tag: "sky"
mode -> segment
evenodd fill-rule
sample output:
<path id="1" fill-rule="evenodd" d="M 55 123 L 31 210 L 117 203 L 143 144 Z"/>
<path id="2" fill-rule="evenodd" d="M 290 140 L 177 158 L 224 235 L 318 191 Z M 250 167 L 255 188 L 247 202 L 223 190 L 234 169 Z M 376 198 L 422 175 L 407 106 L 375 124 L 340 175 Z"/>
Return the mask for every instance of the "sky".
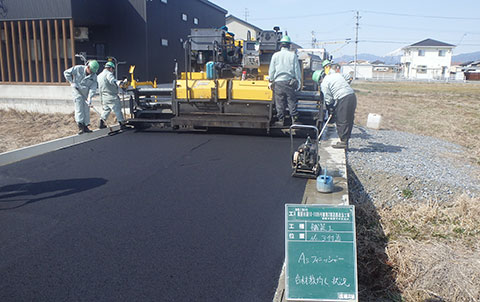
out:
<path id="1" fill-rule="evenodd" d="M 379 56 L 387 56 L 404 47 L 428 38 L 455 45 L 453 55 L 480 51 L 480 0 L 458 0 L 454 1 L 440 0 L 435 1 L 427 0 L 405 0 L 401 1 L 377 0 L 364 1 L 360 0 L 343 0 L 330 2 L 318 0 L 211 0 L 209 1 L 227 10 L 229 14 L 233 15 L 263 29 L 271 29 L 275 26 L 279 26 L 282 32 L 286 31 L 293 41 L 305 48 L 312 48 L 312 35 L 317 41 L 317 48 L 324 47 L 335 57 L 355 54 L 355 50 L 357 11 L 359 16 L 358 23 L 358 54 L 367 53 Z"/>

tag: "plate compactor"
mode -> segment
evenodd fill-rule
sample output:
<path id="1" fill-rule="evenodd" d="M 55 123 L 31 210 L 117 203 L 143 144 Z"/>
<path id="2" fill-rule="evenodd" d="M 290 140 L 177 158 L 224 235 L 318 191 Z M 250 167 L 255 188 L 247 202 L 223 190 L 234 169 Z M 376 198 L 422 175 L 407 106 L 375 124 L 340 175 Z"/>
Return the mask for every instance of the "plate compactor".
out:
<path id="1" fill-rule="evenodd" d="M 330 115 L 324 125 L 320 133 L 317 127 L 308 125 L 302 125 L 294 124 L 290 126 L 291 153 L 292 161 L 291 163 L 292 167 L 292 176 L 297 177 L 310 178 L 315 179 L 321 171 L 320 161 L 318 149 L 319 147 L 319 142 L 324 131 L 332 115 Z M 294 151 L 293 144 L 293 129 L 312 130 L 315 132 L 315 139 L 312 139 L 308 134 L 306 141 L 299 146 L 296 151 Z"/>

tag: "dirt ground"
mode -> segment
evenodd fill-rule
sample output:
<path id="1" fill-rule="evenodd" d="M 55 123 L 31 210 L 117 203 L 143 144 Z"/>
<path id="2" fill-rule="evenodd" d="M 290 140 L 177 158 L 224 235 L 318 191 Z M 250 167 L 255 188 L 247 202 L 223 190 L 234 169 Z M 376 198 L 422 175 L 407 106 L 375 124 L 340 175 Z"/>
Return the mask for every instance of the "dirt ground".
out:
<path id="1" fill-rule="evenodd" d="M 360 296 L 366 301 L 480 301 L 480 272 L 474 269 L 480 265 L 480 260 L 476 260 L 480 254 L 480 200 L 458 195 L 451 198 L 451 202 L 441 204 L 433 202 L 420 204 L 413 200 L 408 204 L 401 204 L 391 207 L 384 207 L 367 203 L 357 203 L 357 239 L 362 241 L 358 256 L 359 266 L 359 277 L 370 282 L 360 289 Z M 357 95 L 356 125 L 365 125 L 369 113 L 382 114 L 382 128 L 436 137 L 466 147 L 470 153 L 463 158 L 473 165 L 480 165 L 480 83 L 474 84 L 391 82 L 374 82 L 359 81 L 352 83 Z M 0 109 L 0 153 L 58 138 L 76 134 L 77 129 L 72 115 L 56 114 L 52 115 Z M 372 176 L 375 184 L 380 188 L 391 186 L 385 178 Z M 92 111 L 92 129 L 96 129 L 98 119 Z M 110 124 L 115 122 L 110 116 Z M 353 196 L 359 200 L 363 196 Z"/>
<path id="2" fill-rule="evenodd" d="M 1 153 L 44 142 L 72 135 L 76 135 L 78 131 L 73 114 L 45 114 L 33 112 L 10 110 L 0 110 L 0 153 Z M 92 111 L 91 114 L 91 124 L 90 129 L 97 129 L 99 117 Z M 109 124 L 117 123 L 111 113 L 108 120 Z"/>

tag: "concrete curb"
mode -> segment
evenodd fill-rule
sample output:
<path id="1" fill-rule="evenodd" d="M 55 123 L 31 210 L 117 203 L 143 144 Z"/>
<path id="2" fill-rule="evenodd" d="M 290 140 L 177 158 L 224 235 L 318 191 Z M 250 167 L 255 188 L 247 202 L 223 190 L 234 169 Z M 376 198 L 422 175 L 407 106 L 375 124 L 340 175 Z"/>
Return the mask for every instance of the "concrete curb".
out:
<path id="1" fill-rule="evenodd" d="M 314 204 L 337 205 L 349 205 L 348 188 L 348 184 L 346 156 L 345 150 L 341 149 L 335 149 L 331 146 L 339 141 L 335 126 L 332 125 L 327 127 L 325 132 L 322 137 L 319 147 L 320 162 L 323 169 L 327 169 L 327 174 L 333 177 L 335 191 L 331 193 L 319 193 L 316 188 L 316 179 L 308 179 L 302 201 L 302 204 Z M 276 291 L 272 302 L 288 302 L 285 296 L 285 284 L 286 262 L 284 261 L 280 275 Z"/>
<path id="2" fill-rule="evenodd" d="M 0 154 L 0 166 L 2 166 L 17 162 L 22 160 L 40 155 L 85 142 L 103 137 L 109 134 L 109 128 L 96 130 L 91 133 L 87 133 L 80 135 L 75 135 L 50 141 L 27 147 L 3 153 Z M 116 131 L 120 129 L 120 125 L 112 126 L 112 130 Z"/>

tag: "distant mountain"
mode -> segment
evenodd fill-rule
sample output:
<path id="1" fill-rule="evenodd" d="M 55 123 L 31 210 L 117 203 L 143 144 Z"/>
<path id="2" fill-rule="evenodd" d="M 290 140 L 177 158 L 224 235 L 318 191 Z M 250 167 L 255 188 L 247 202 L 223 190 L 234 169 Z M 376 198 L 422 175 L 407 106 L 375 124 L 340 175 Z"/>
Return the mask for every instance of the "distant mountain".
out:
<path id="1" fill-rule="evenodd" d="M 370 54 L 358 54 L 358 60 L 365 60 L 371 62 L 377 61 L 381 61 L 385 63 L 386 64 L 395 64 L 400 63 L 400 60 L 401 56 L 385 56 L 383 57 Z M 354 56 L 345 55 L 343 56 L 335 58 L 334 56 L 333 60 L 336 62 L 349 62 L 354 60 Z"/>
<path id="2" fill-rule="evenodd" d="M 452 58 L 452 62 L 459 63 L 463 63 L 467 62 L 480 60 L 480 51 L 476 52 L 468 53 L 456 55 L 455 54 Z"/>
<path id="3" fill-rule="evenodd" d="M 401 56 L 383 56 L 383 57 L 370 54 L 358 54 L 358 60 L 366 60 L 370 62 L 378 61 L 382 61 L 386 64 L 396 64 L 400 63 Z M 477 52 L 467 53 L 452 56 L 452 62 L 459 63 L 464 63 L 466 62 L 480 60 L 480 51 Z M 337 58 L 334 57 L 333 60 L 336 62 L 349 62 L 354 60 L 354 56 L 345 55 Z"/>

